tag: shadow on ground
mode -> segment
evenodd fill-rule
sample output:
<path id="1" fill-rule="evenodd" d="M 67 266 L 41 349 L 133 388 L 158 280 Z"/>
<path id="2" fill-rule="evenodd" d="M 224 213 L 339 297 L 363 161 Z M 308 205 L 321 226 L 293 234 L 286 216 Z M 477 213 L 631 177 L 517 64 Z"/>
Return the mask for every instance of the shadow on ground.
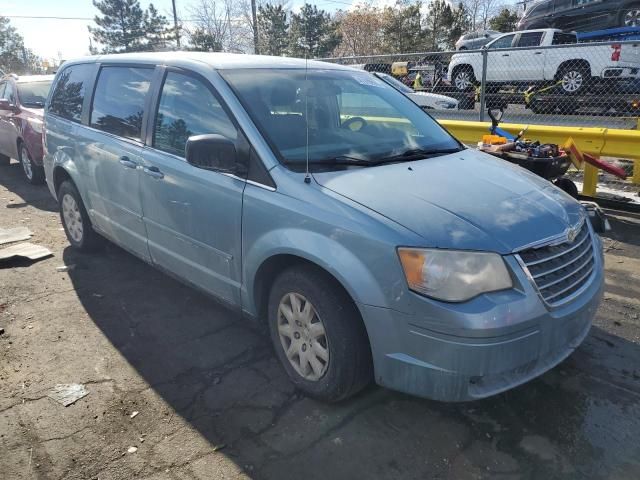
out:
<path id="1" fill-rule="evenodd" d="M 57 204 L 51 195 L 46 185 L 42 185 L 34 186 L 28 183 L 24 176 L 24 173 L 20 164 L 13 160 L 9 166 L 0 166 L 0 185 L 21 198 L 10 202 L 6 202 L 3 208 L 14 209 L 19 209 L 30 205 L 42 210 L 53 212 L 58 211 Z"/>
<path id="2" fill-rule="evenodd" d="M 63 263 L 77 265 L 69 274 L 77 294 L 89 317 L 156 393 L 197 430 L 214 447 L 226 447 L 221 451 L 254 479 L 303 478 L 310 479 L 377 478 L 579 478 L 588 477 L 635 478 L 640 477 L 640 407 L 640 348 L 635 344 L 595 326 L 585 344 L 564 364 L 525 386 L 490 399 L 468 404 L 446 404 L 413 398 L 372 386 L 354 399 L 337 405 L 324 405 L 298 395 L 275 360 L 268 338 L 262 329 L 193 290 L 169 278 L 114 246 L 108 246 L 106 251 L 89 257 L 66 248 Z"/>

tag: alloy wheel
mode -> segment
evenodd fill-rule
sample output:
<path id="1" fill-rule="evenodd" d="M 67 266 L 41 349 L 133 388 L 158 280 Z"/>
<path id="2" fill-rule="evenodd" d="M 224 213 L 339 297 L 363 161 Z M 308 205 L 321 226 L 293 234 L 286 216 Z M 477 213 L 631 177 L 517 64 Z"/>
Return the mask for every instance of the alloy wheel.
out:
<path id="1" fill-rule="evenodd" d="M 62 213 L 65 225 L 70 236 L 74 241 L 78 243 L 82 242 L 84 232 L 82 219 L 80 210 L 76 201 L 73 196 L 67 193 L 62 197 Z"/>
<path id="2" fill-rule="evenodd" d="M 458 90 L 465 90 L 469 89 L 472 85 L 470 73 L 466 71 L 462 71 L 457 74 L 455 78 L 455 85 Z"/>
<path id="3" fill-rule="evenodd" d="M 20 152 L 20 159 L 22 166 L 24 172 L 28 180 L 33 180 L 33 168 L 29 154 L 25 146 L 22 144 Z"/>
<path id="4" fill-rule="evenodd" d="M 563 90 L 570 93 L 574 93 L 578 91 L 582 88 L 584 81 L 583 75 L 580 71 L 572 70 L 567 72 L 563 75 L 562 82 L 562 86 Z"/>
<path id="5" fill-rule="evenodd" d="M 329 352 L 328 341 L 324 325 L 312 303 L 302 295 L 295 293 L 289 293 L 284 295 L 279 304 L 277 316 L 277 325 L 280 342 L 291 365 L 300 376 L 309 381 L 317 381 L 323 377 L 329 367 Z"/>
<path id="6" fill-rule="evenodd" d="M 624 25 L 628 27 L 636 27 L 640 26 L 640 10 L 638 9 L 633 9 L 635 10 L 630 10 L 625 14 L 624 21 Z"/>

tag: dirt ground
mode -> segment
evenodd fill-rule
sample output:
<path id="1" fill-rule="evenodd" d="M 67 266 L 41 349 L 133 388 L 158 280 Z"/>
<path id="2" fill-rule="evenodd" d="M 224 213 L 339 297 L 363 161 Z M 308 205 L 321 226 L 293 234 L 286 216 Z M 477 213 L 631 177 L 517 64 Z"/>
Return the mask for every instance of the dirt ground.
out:
<path id="1" fill-rule="evenodd" d="M 640 478 L 640 218 L 619 214 L 611 218 L 614 230 L 605 240 L 607 269 L 606 296 L 588 339 L 567 361 L 534 382 L 493 398 L 467 404 L 446 404 L 414 398 L 372 386 L 351 401 L 328 406 L 297 395 L 274 358 L 266 334 L 204 296 L 176 282 L 113 245 L 96 255 L 80 255 L 69 248 L 56 212 L 56 206 L 45 187 L 31 187 L 23 181 L 17 163 L 0 169 L 0 227 L 27 226 L 35 233 L 31 241 L 51 248 L 55 256 L 36 262 L 15 262 L 0 266 L 0 360 L 0 478 L 4 480 L 33 479 L 299 479 L 467 479 Z M 57 384 L 84 383 L 90 394 L 66 408 L 46 395 Z M 56 270 L 62 265 L 74 266 L 64 273 Z"/>

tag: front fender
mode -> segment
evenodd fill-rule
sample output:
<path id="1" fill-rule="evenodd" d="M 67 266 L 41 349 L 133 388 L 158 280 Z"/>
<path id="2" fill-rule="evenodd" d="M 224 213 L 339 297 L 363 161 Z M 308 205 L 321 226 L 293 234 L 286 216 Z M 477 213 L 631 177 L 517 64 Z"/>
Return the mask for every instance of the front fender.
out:
<path id="1" fill-rule="evenodd" d="M 365 263 L 348 249 L 329 236 L 306 230 L 288 228 L 270 231 L 257 239 L 245 253 L 244 258 L 242 298 L 243 309 L 248 313 L 255 316 L 258 310 L 255 301 L 255 283 L 256 275 L 261 265 L 270 258 L 277 255 L 291 255 L 304 259 L 317 265 L 327 271 L 337 279 L 356 302 L 363 304 L 386 307 L 388 302 L 383 290 Z"/>

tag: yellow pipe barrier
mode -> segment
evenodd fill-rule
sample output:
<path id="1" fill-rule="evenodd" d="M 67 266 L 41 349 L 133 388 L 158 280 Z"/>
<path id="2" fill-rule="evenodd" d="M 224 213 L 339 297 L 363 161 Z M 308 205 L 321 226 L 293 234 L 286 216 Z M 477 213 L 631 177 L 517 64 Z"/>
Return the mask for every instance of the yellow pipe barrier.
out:
<path id="1" fill-rule="evenodd" d="M 597 156 L 605 156 L 629 159 L 640 160 L 640 131 L 634 130 L 624 130 L 601 128 L 573 127 L 548 126 L 543 125 L 529 125 L 526 135 L 529 138 L 534 138 L 544 143 L 553 143 L 562 145 L 571 137 L 581 151 Z M 490 123 L 471 121 L 439 120 L 440 124 L 444 127 L 454 136 L 464 143 L 475 144 L 481 139 L 483 135 L 489 133 Z M 527 125 L 502 123 L 499 127 L 517 136 Z M 638 168 L 633 169 L 637 172 Z"/>

